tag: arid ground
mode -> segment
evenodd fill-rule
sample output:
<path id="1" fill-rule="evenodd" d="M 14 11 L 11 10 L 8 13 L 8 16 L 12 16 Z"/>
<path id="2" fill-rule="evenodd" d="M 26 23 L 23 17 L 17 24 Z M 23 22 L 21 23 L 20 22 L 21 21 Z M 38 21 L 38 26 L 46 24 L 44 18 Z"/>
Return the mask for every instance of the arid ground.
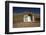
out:
<path id="1" fill-rule="evenodd" d="M 13 24 L 13 28 L 25 27 L 39 27 L 40 25 L 40 23 L 36 22 L 32 23 L 34 22 L 31 23 L 27 22 L 21 22 L 19 23 L 15 23 Z"/>

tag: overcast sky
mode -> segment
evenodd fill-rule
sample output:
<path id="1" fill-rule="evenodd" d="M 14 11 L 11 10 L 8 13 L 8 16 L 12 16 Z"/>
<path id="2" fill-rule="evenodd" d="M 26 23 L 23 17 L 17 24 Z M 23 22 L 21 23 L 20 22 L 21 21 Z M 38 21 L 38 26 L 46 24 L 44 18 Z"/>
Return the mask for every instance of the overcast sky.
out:
<path id="1" fill-rule="evenodd" d="M 22 13 L 26 11 L 27 12 L 37 13 L 40 14 L 40 8 L 32 8 L 20 7 L 13 7 L 13 12 L 16 13 Z"/>

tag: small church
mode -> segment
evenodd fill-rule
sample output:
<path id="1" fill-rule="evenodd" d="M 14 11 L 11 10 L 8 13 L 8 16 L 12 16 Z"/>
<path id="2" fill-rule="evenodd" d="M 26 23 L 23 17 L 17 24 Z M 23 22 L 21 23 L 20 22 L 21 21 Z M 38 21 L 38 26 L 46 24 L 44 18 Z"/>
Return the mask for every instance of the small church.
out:
<path id="1" fill-rule="evenodd" d="M 39 22 L 40 20 L 40 15 L 35 13 L 29 12 L 25 12 L 21 13 L 14 13 L 14 14 L 13 18 L 15 22 Z"/>
<path id="2" fill-rule="evenodd" d="M 26 13 L 24 16 L 24 22 L 34 22 L 35 20 L 34 19 L 34 15 L 33 17 L 32 13 Z"/>

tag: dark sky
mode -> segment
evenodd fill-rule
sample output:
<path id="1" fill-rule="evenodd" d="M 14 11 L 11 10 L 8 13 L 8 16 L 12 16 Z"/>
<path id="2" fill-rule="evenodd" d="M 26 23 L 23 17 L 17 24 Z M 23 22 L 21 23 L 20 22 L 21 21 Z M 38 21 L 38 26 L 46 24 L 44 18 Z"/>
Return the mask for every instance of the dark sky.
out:
<path id="1" fill-rule="evenodd" d="M 40 8 L 33 8 L 21 7 L 13 7 L 13 13 L 21 13 L 26 11 L 27 12 L 37 13 L 40 14 Z"/>

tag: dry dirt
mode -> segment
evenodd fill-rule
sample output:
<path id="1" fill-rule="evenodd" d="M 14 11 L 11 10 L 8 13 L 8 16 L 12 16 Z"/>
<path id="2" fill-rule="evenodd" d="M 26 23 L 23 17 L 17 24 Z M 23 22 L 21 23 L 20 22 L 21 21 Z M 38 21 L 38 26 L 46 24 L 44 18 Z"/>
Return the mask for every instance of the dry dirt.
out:
<path id="1" fill-rule="evenodd" d="M 13 24 L 13 28 L 17 28 L 24 27 L 40 27 L 40 23 L 38 22 L 18 22 Z"/>

